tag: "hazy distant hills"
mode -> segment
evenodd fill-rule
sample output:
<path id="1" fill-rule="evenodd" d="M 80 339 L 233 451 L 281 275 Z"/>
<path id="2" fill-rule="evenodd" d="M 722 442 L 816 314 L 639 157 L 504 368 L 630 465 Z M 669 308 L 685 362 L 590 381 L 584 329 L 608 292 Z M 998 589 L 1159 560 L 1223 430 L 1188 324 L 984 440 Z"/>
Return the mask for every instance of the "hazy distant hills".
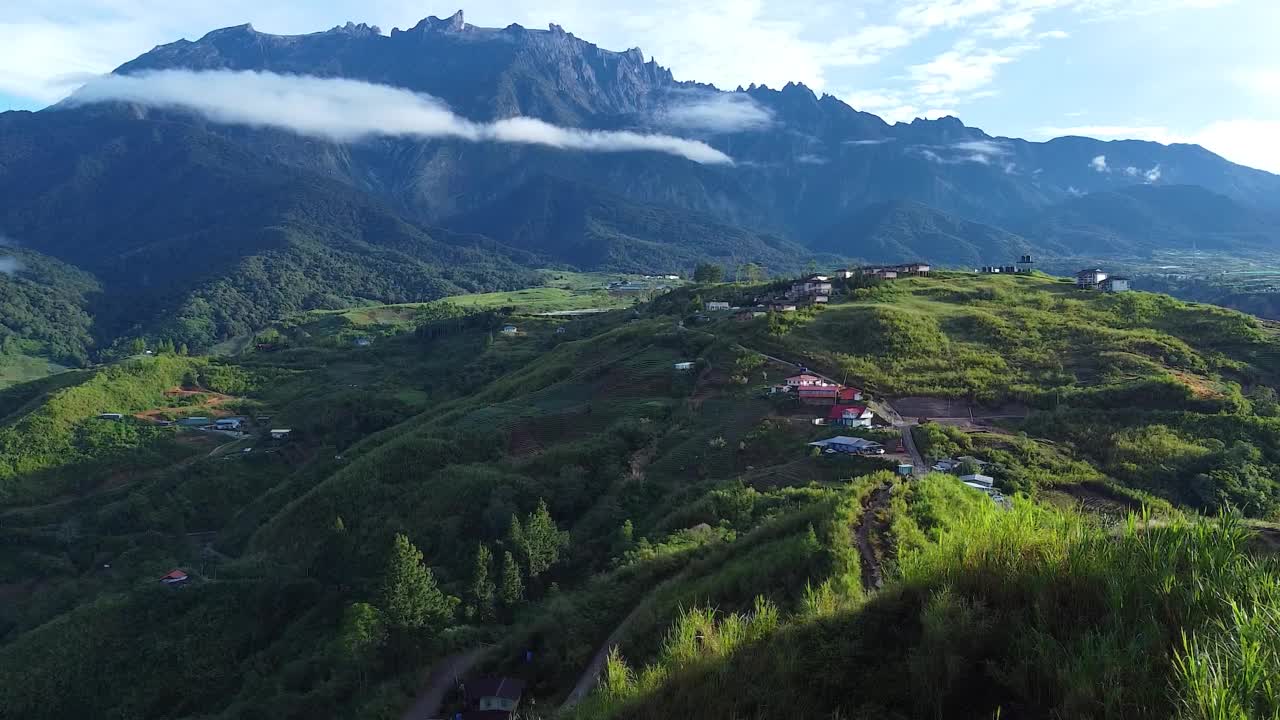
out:
<path id="1" fill-rule="evenodd" d="M 680 80 L 638 50 L 606 51 L 561 29 L 476 28 L 458 15 L 385 34 L 356 24 L 304 36 L 274 36 L 241 25 L 155 48 L 116 72 L 234 69 L 370 81 L 433 96 L 470 122 L 527 116 L 570 130 L 653 132 L 701 141 L 733 158 L 732 164 L 703 164 L 662 151 L 592 152 L 536 145 L 400 136 L 341 143 L 277 129 L 219 123 L 194 113 L 119 102 L 0 114 L 0 233 L 91 274 L 103 289 L 88 301 L 100 345 L 128 333 L 167 334 L 201 346 L 289 311 L 363 301 L 427 299 L 462 289 L 495 289 L 521 283 L 526 266 L 544 264 L 664 272 L 690 269 L 697 261 L 758 262 L 777 272 L 803 267 L 815 252 L 876 262 L 920 258 L 961 266 L 1004 263 L 1025 252 L 1046 256 L 1143 254 L 1163 248 L 1275 249 L 1280 238 L 1280 177 L 1229 162 L 1197 146 L 1062 138 L 1043 143 L 992 137 L 953 118 L 892 124 L 797 84 L 726 91 Z"/>

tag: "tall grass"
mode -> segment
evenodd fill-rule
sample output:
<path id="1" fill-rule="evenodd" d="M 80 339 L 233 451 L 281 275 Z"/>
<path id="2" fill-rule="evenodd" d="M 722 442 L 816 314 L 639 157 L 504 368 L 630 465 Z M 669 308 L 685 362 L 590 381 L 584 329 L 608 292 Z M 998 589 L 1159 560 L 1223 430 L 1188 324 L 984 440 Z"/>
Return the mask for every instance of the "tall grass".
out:
<path id="1" fill-rule="evenodd" d="M 1080 515 L 1019 501 L 1006 511 L 946 476 L 930 475 L 894 494 L 892 532 L 898 543 L 899 577 L 879 594 L 851 608 L 835 608 L 823 586 L 809 587 L 799 611 L 782 622 L 769 620 L 764 636 L 742 630 L 754 621 L 751 614 L 721 620 L 707 610 L 682 612 L 668 635 L 661 656 L 637 674 L 616 657 L 608 692 L 599 694 L 577 717 L 612 718 L 700 717 L 709 720 L 789 716 L 988 718 L 1004 714 L 1022 717 L 1235 720 L 1280 717 L 1280 568 L 1275 560 L 1250 557 L 1247 530 L 1232 516 L 1196 520 L 1135 515 L 1117 526 L 1105 526 Z"/>

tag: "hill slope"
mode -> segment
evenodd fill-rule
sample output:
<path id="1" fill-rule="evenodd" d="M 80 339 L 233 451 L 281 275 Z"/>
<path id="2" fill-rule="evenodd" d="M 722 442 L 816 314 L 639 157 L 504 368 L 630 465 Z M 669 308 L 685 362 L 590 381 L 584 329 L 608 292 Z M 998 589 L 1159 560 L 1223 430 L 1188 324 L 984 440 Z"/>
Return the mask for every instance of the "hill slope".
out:
<path id="1" fill-rule="evenodd" d="M 1069 248 L 1077 254 L 1115 255 L 1148 253 L 1154 250 L 1189 249 L 1239 251 L 1275 251 L 1280 244 L 1280 224 L 1274 214 L 1245 207 L 1223 195 L 1217 194 L 1200 187 L 1183 185 L 1167 186 L 1136 185 L 1111 191 L 1091 193 L 1047 209 L 1025 223 L 1025 233 L 1041 242 Z"/>
<path id="2" fill-rule="evenodd" d="M 447 228 L 488 236 L 511 246 L 581 268 L 658 272 L 687 271 L 703 259 L 730 265 L 754 262 L 780 272 L 803 265 L 805 249 L 777 237 L 729 226 L 701 214 L 667 207 L 638 205 L 625 199 L 556 177 L 544 176 L 532 179 L 488 207 L 444 221 Z"/>
<path id="3" fill-rule="evenodd" d="M 7 199 L 0 211 L 0 226 L 26 246 L 70 263 L 93 274 L 104 287 L 92 304 L 95 337 L 106 344 L 123 333 L 146 333 L 203 348 L 229 335 L 247 332 L 289 312 L 316 307 L 333 307 L 363 299 L 391 302 L 426 300 L 476 289 L 506 289 L 528 281 L 509 261 L 494 252 L 441 243 L 398 217 L 378 201 L 324 178 L 262 160 L 240 146 L 188 124 L 125 118 L 111 112 L 96 116 L 55 112 L 46 114 L 8 113 L 0 117 L 6 142 L 0 143 L 0 191 Z"/>
<path id="4" fill-rule="evenodd" d="M 784 700 L 822 715 L 987 717 L 1003 713 L 1166 717 L 1202 690 L 1179 679 L 1177 656 L 1202 656 L 1240 676 L 1235 657 L 1176 645 L 1182 631 L 1204 640 L 1272 631 L 1227 609 L 1265 607 L 1276 578 L 1241 526 L 1186 520 L 1178 508 L 1276 518 L 1280 508 L 1280 408 L 1271 389 L 1280 383 L 1275 336 L 1247 316 L 1142 293 L 1090 294 L 1054 278 L 945 274 L 838 290 L 829 307 L 750 320 L 687 321 L 693 295 L 734 301 L 770 290 L 765 286 L 702 286 L 677 290 L 635 310 L 578 318 L 509 315 L 436 303 L 387 313 L 313 313 L 279 323 L 243 356 L 220 360 L 158 356 L 2 393 L 21 408 L 0 419 L 0 590 L 17 601 L 0 605 L 0 674 L 21 674 L 25 682 L 0 684 L 0 706 L 30 718 L 127 713 L 143 719 L 271 708 L 281 715 L 400 716 L 428 666 L 478 647 L 493 646 L 481 670 L 526 679 L 529 704 L 556 708 L 612 637 L 636 674 L 610 660 L 604 692 L 578 710 L 580 718 L 681 716 L 701 701 L 709 718 L 769 714 Z M 917 427 L 912 438 L 929 461 L 966 454 L 982 461 L 1011 510 L 947 476 L 901 479 L 887 472 L 902 456 L 813 455 L 809 442 L 853 432 L 894 448 L 903 428 L 832 428 L 812 423 L 824 411 L 766 390 L 795 370 L 760 355 L 762 351 L 859 384 L 885 419 L 894 405 L 955 402 L 961 416 Z M 244 439 L 157 424 L 157 417 L 248 416 Z M 392 590 L 408 570 L 423 573 L 425 618 L 397 613 Z M 423 552 L 425 565 L 392 563 L 398 533 Z M 1115 518 L 1146 505 L 1152 528 L 1124 531 Z M 192 576 L 185 587 L 164 587 L 156 579 L 177 566 Z M 1040 506 L 1085 499 L 1092 518 Z M 1097 677 L 1123 677 L 1121 688 L 1099 694 Z M 1248 688 L 1233 689 L 1242 702 L 1265 702 Z M 1274 673 L 1274 659 L 1256 656 L 1258 673 Z M 289 441 L 271 441 L 272 427 L 292 428 Z M 809 678 L 815 664 L 848 670 Z"/>
<path id="5" fill-rule="evenodd" d="M 814 249 L 876 262 L 900 262 L 909 258 L 926 258 L 938 264 L 969 266 L 1011 261 L 1022 254 L 1033 252 L 1040 254 L 1061 254 L 1065 247 L 1041 241 L 1035 243 L 1001 229 L 964 220 L 917 203 L 906 201 L 888 201 L 867 207 L 839 221 L 818 235 L 811 244 Z"/>

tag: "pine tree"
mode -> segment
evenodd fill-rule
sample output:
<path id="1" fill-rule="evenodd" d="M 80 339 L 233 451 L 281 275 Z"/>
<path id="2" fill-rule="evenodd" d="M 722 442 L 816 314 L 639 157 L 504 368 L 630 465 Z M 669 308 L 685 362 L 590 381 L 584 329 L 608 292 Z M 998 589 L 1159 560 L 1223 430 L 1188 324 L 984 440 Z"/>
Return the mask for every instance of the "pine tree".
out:
<path id="1" fill-rule="evenodd" d="M 491 576 L 492 554 L 488 547 L 482 543 L 478 546 L 470 591 L 472 602 L 482 620 L 491 621 L 495 615 L 495 604 L 496 588 Z"/>
<path id="2" fill-rule="evenodd" d="M 537 509 L 528 516 L 523 526 L 520 547 L 531 578 L 536 578 L 551 567 L 558 561 L 560 551 L 565 543 L 565 538 L 551 517 L 547 506 L 544 500 L 540 500 Z"/>
<path id="3" fill-rule="evenodd" d="M 430 569 L 422 565 L 423 553 L 402 534 L 396 534 L 385 573 L 383 592 L 383 607 L 388 625 L 396 629 L 437 631 L 452 619 L 457 599 L 446 596 L 439 588 Z"/>
<path id="4" fill-rule="evenodd" d="M 504 553 L 502 569 L 502 582 L 500 596 L 503 606 L 509 609 L 513 608 L 520 603 L 524 595 L 524 590 L 519 565 L 510 551 Z"/>

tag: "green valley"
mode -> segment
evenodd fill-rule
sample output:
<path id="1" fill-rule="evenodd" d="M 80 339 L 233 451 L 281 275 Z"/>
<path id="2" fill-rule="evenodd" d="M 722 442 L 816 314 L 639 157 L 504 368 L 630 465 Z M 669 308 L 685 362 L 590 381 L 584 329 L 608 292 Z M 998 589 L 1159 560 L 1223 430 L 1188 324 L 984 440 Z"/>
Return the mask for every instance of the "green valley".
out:
<path id="1" fill-rule="evenodd" d="M 1271 323 L 1150 293 L 1099 293 L 1042 274 L 832 278 L 829 303 L 782 300 L 796 281 L 690 284 L 623 297 L 600 286 L 644 279 L 544 271 L 540 287 L 419 303 L 304 311 L 273 322 L 223 357 L 184 356 L 175 349 L 0 388 L 0 678 L 0 717 L 448 717 L 467 708 L 452 676 L 517 680 L 520 718 L 1022 717 L 1252 718 L 1277 716 L 1280 517 L 1280 339 Z M 841 386 L 843 415 L 811 394 L 827 379 Z"/>

